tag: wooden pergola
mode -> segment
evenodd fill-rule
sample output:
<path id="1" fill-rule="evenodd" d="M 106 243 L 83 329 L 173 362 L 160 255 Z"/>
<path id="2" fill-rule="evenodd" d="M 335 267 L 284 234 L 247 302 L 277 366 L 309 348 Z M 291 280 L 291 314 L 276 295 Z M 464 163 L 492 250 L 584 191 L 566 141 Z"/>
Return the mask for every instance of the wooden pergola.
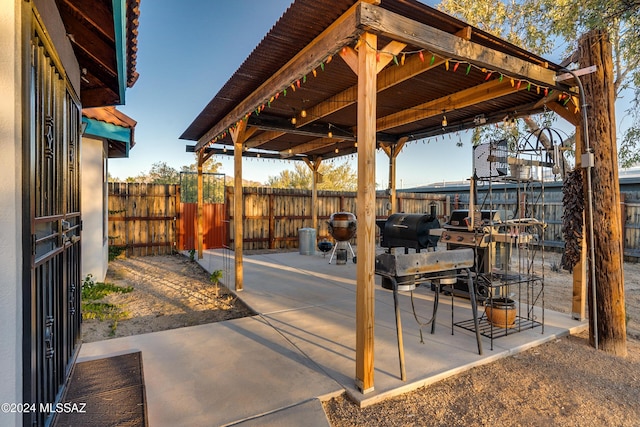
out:
<path id="1" fill-rule="evenodd" d="M 558 83 L 559 66 L 414 0 L 296 0 L 218 93 L 182 135 L 182 139 L 196 141 L 199 168 L 213 154 L 234 153 L 234 216 L 242 219 L 242 155 L 304 160 L 315 173 L 323 160 L 355 153 L 357 157 L 358 188 L 357 193 L 358 249 L 356 305 L 356 385 L 364 394 L 374 389 L 374 359 L 375 165 L 375 149 L 382 149 L 389 156 L 391 213 L 395 211 L 395 165 L 404 145 L 408 142 L 533 114 L 549 109 L 576 125 L 580 122 L 577 96 L 568 79 Z M 242 221 L 234 221 L 236 290 L 242 290 Z M 574 308 L 584 313 L 583 297 L 574 301 Z M 313 225 L 317 230 L 317 213 L 314 209 Z M 316 176 L 314 172 L 313 198 L 316 194 Z M 234 150 L 222 150 L 228 145 Z"/>

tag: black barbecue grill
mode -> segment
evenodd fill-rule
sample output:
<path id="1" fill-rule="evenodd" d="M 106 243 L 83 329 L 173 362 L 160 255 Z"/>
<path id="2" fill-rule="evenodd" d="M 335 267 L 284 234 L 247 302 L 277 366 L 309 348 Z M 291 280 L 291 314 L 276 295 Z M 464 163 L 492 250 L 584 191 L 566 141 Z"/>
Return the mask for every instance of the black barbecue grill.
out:
<path id="1" fill-rule="evenodd" d="M 383 221 L 377 221 L 377 224 L 381 231 L 380 247 L 389 248 L 397 248 L 401 247 L 414 249 L 418 252 L 422 249 L 426 249 L 430 247 L 436 248 L 438 242 L 439 236 L 435 235 L 431 235 L 431 230 L 440 229 L 440 223 L 436 217 L 428 214 L 413 214 L 400 213 L 393 214 Z"/>
<path id="2" fill-rule="evenodd" d="M 474 264 L 474 251 L 469 248 L 458 250 L 435 251 L 439 237 L 435 230 L 441 228 L 438 219 L 432 215 L 399 213 L 391 215 L 386 221 L 380 220 L 376 222 L 381 232 L 381 247 L 387 248 L 386 252 L 377 256 L 375 260 L 375 274 L 381 276 L 383 288 L 393 290 L 399 357 L 400 361 L 401 379 L 406 379 L 401 321 L 398 300 L 398 291 L 412 291 L 420 283 L 431 282 L 435 289 L 432 319 L 426 324 L 431 324 L 431 334 L 435 332 L 435 323 L 441 284 L 455 284 L 459 277 L 467 277 L 466 284 L 470 293 L 474 324 L 478 325 L 473 279 L 470 270 Z M 482 348 L 477 327 L 476 336 L 479 354 L 482 354 Z M 395 248 L 404 248 L 404 253 L 393 250 Z M 420 251 L 432 247 L 433 251 Z M 452 311 L 453 309 L 453 292 L 452 295 Z M 453 316 L 452 318 L 452 334 L 453 332 Z M 410 248 L 415 253 L 409 253 Z"/>
<path id="3" fill-rule="evenodd" d="M 496 238 L 498 234 L 498 227 L 501 223 L 499 211 L 489 210 L 476 211 L 472 219 L 469 210 L 454 210 L 451 214 L 449 221 L 443 225 L 444 230 L 441 236 L 441 241 L 447 245 L 447 249 L 455 249 L 467 247 L 476 249 L 476 259 L 474 269 L 477 273 L 486 274 L 490 272 L 495 261 Z"/>
<path id="4" fill-rule="evenodd" d="M 412 248 L 417 254 L 423 249 L 433 248 L 435 250 L 439 237 L 438 235 L 431 235 L 431 230 L 440 229 L 440 224 L 437 218 L 431 215 L 425 214 L 415 214 L 400 213 L 391 215 L 385 220 L 379 220 L 375 222 L 380 229 L 380 246 L 388 249 L 397 248 L 403 248 L 406 255 Z M 408 276 L 396 278 L 399 291 L 409 291 L 415 289 L 416 285 L 414 275 L 408 275 Z M 382 275 L 382 287 L 389 290 L 394 289 L 390 279 Z"/>

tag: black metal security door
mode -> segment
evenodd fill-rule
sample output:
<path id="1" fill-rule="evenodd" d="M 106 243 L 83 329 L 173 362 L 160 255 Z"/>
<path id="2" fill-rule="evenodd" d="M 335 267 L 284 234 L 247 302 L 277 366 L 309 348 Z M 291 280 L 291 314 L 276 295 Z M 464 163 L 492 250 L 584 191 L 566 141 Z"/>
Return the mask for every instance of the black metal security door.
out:
<path id="1" fill-rule="evenodd" d="M 59 400 L 79 345 L 81 316 L 80 309 L 80 237 L 81 233 L 79 149 L 80 137 L 80 107 L 77 97 L 69 84 L 53 48 L 34 17 L 31 36 L 31 64 L 28 83 L 30 125 L 28 150 L 25 150 L 25 211 L 29 213 L 30 247 L 25 250 L 25 262 L 30 259 L 30 269 L 24 280 L 23 296 L 24 306 L 24 388 L 25 402 L 34 403 L 36 412 L 25 414 L 24 425 L 47 425 L 51 420 L 53 414 L 42 410 Z"/>

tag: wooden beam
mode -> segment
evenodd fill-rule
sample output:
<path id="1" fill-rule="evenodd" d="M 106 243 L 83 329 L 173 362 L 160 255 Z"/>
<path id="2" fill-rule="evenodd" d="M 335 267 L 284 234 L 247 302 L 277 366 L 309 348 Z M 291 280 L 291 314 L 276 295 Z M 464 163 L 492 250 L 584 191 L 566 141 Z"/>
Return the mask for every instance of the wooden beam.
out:
<path id="1" fill-rule="evenodd" d="M 397 143 L 386 146 L 382 145 L 383 149 L 389 158 L 389 181 L 388 185 L 389 191 L 389 208 L 386 214 L 390 215 L 397 212 L 397 192 L 396 194 L 397 186 L 396 182 L 397 172 L 396 174 L 397 166 L 397 158 L 408 139 L 409 138 L 403 137 Z"/>
<path id="2" fill-rule="evenodd" d="M 569 104 L 566 106 L 562 105 L 555 100 L 556 97 L 554 96 L 554 100 L 549 100 L 545 104 L 548 108 L 557 114 L 571 124 L 577 127 L 579 126 L 582 120 L 579 111 L 576 111 L 576 107 L 573 103 L 573 101 L 569 101 Z M 568 105 L 571 104 L 571 106 Z"/>
<path id="3" fill-rule="evenodd" d="M 287 132 L 281 131 L 271 130 L 273 131 L 266 131 L 256 136 L 252 137 L 248 137 L 245 142 L 245 146 L 248 148 L 254 148 L 258 147 L 283 135 Z M 258 128 L 253 127 L 249 129 L 252 130 L 252 135 Z"/>
<path id="4" fill-rule="evenodd" d="M 344 61 L 352 70 L 357 76 L 358 72 L 358 55 L 354 48 L 345 46 L 340 52 L 340 56 Z"/>
<path id="5" fill-rule="evenodd" d="M 391 67 L 380 72 L 377 78 L 377 91 L 381 92 L 438 66 L 445 63 L 445 59 L 440 57 L 436 57 L 432 65 L 429 61 L 422 61 L 416 54 L 406 59 L 404 66 L 400 67 Z M 321 103 L 307 109 L 307 118 L 297 118 L 297 126 L 299 127 L 320 119 L 352 105 L 357 101 L 357 93 L 358 87 L 355 85 L 333 96 Z"/>
<path id="6" fill-rule="evenodd" d="M 247 112 L 252 110 L 289 85 L 300 76 L 310 73 L 319 63 L 325 59 L 330 52 L 337 52 L 344 46 L 349 45 L 351 41 L 357 38 L 362 31 L 356 28 L 356 14 L 360 3 L 356 3 L 308 45 L 299 52 L 278 71 L 268 79 L 257 89 L 201 137 L 196 145 L 197 151 L 214 138 L 239 121 Z"/>
<path id="7" fill-rule="evenodd" d="M 356 387 L 363 393 L 374 391 L 374 363 L 375 285 L 374 281 L 375 263 L 375 234 L 376 204 L 375 173 L 376 127 L 375 123 L 377 90 L 376 78 L 377 68 L 376 57 L 377 37 L 369 32 L 361 35 L 359 52 L 358 77 L 357 128 L 358 146 L 357 150 L 358 172 L 358 186 L 356 204 L 358 254 L 357 270 L 356 305 Z"/>
<path id="8" fill-rule="evenodd" d="M 243 197 L 242 174 L 242 155 L 247 121 L 241 120 L 236 127 L 230 131 L 232 139 L 234 143 L 234 248 L 235 270 L 235 291 L 243 291 Z"/>
<path id="9" fill-rule="evenodd" d="M 379 51 L 379 57 L 377 60 L 377 74 L 381 71 L 395 58 L 397 58 L 397 55 L 406 47 L 406 43 L 401 43 L 394 40 L 387 44 L 384 48 Z"/>
<path id="10" fill-rule="evenodd" d="M 526 90 L 526 86 L 523 85 L 519 88 L 511 85 L 509 81 L 505 80 L 501 82 L 497 79 L 462 91 L 418 105 L 408 110 L 401 111 L 378 119 L 377 124 L 378 131 L 390 129 L 431 117 L 444 114 L 446 112 L 459 109 L 504 96 L 522 90 Z"/>
<path id="11" fill-rule="evenodd" d="M 291 147 L 291 153 L 289 153 L 289 149 L 280 151 L 280 155 L 284 158 L 292 156 L 296 154 L 304 154 L 310 151 L 316 150 L 332 145 L 342 142 L 345 139 L 337 138 L 330 138 L 326 137 L 313 140 L 306 143 L 294 146 Z"/>
<path id="12" fill-rule="evenodd" d="M 378 58 L 378 73 L 391 62 L 406 46 L 406 44 L 393 41 L 391 41 L 386 47 L 380 50 Z M 340 51 L 340 56 L 356 75 L 358 74 L 358 55 L 355 48 L 345 47 Z"/>
<path id="13" fill-rule="evenodd" d="M 502 73 L 514 78 L 525 79 L 533 83 L 548 87 L 560 87 L 555 80 L 556 73 L 540 65 L 529 62 L 478 44 L 418 22 L 373 5 L 365 4 L 360 4 L 359 25 L 364 30 L 373 32 L 411 45 L 418 46 L 443 57 L 454 58 L 472 63 L 478 66 Z"/>
<path id="14" fill-rule="evenodd" d="M 347 140 L 355 141 L 357 139 L 352 132 L 332 125 L 328 123 L 311 123 L 304 126 L 293 126 L 289 120 L 283 119 L 279 117 L 269 116 L 263 114 L 259 117 L 249 117 L 249 126 L 265 131 L 277 131 L 289 134 L 316 137 L 320 138 L 326 136 L 331 131 L 335 137 Z"/>

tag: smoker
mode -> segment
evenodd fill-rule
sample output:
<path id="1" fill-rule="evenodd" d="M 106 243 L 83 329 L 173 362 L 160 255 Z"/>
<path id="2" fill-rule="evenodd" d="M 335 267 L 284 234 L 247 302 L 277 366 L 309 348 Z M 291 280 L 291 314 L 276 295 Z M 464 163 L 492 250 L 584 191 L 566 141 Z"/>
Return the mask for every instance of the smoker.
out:
<path id="1" fill-rule="evenodd" d="M 390 215 L 386 220 L 379 220 L 375 222 L 380 229 L 380 246 L 388 249 L 389 254 L 393 248 L 403 248 L 405 254 L 409 254 L 409 249 L 413 249 L 417 254 L 423 249 L 433 248 L 435 250 L 440 236 L 431 234 L 431 230 L 435 230 L 440 228 L 440 223 L 436 217 L 428 214 L 415 214 L 399 213 Z M 416 281 L 414 275 L 409 275 L 405 277 L 397 277 L 398 291 L 410 291 L 416 288 Z M 382 275 L 382 287 L 391 290 L 393 289 L 390 279 Z"/>
<path id="2" fill-rule="evenodd" d="M 438 240 L 437 234 L 431 232 L 440 226 L 438 220 L 430 215 L 412 214 L 393 214 L 385 221 L 376 221 L 381 231 L 381 246 L 387 248 L 387 252 L 377 255 L 375 261 L 375 274 L 381 276 L 383 287 L 393 291 L 401 380 L 406 380 L 401 320 L 398 298 L 398 291 L 413 291 L 417 285 L 426 282 L 435 283 L 436 291 L 434 295 L 433 314 L 430 322 L 432 335 L 435 330 L 436 317 L 441 283 L 455 283 L 458 276 L 465 276 L 469 292 L 472 296 L 471 302 L 479 355 L 483 353 L 479 333 L 477 312 L 473 280 L 470 269 L 474 264 L 474 251 L 468 248 L 459 250 L 435 251 Z M 404 253 L 391 250 L 394 248 L 404 248 Z M 434 251 L 420 251 L 433 246 Z M 415 253 L 409 253 L 409 249 L 414 249 Z M 453 309 L 453 292 L 452 295 L 452 311 Z"/>
<path id="3" fill-rule="evenodd" d="M 376 222 L 381 231 L 380 247 L 395 248 L 403 247 L 408 250 L 410 248 L 420 252 L 421 249 L 436 248 L 440 236 L 430 234 L 431 230 L 440 229 L 440 223 L 435 216 L 426 214 L 410 214 L 400 213 L 389 216 L 387 220 Z"/>

